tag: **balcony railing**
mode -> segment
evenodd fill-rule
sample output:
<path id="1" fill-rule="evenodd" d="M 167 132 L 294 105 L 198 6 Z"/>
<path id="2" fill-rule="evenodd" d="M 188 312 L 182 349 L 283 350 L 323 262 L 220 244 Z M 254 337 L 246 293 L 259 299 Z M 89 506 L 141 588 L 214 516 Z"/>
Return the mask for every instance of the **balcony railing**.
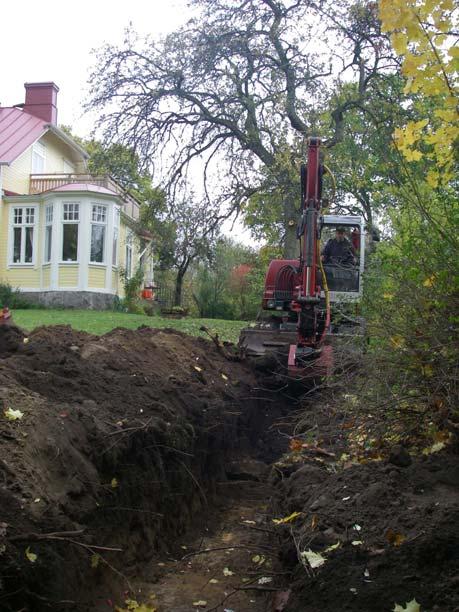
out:
<path id="1" fill-rule="evenodd" d="M 139 202 L 118 184 L 114 179 L 107 175 L 99 176 L 95 176 L 88 174 L 31 174 L 30 179 L 29 194 L 37 194 L 45 192 L 70 183 L 88 183 L 109 189 L 121 197 L 124 203 L 123 212 L 134 220 L 138 221 L 140 216 L 140 207 Z"/>

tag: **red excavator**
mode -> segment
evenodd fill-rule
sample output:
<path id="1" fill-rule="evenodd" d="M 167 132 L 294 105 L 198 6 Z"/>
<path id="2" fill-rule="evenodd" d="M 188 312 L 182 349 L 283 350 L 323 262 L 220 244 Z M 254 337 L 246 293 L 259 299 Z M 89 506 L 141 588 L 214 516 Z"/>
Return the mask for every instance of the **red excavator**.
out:
<path id="1" fill-rule="evenodd" d="M 346 314 L 342 305 L 356 300 L 361 296 L 361 275 L 364 263 L 364 228 L 363 217 L 357 216 L 323 215 L 322 180 L 325 173 L 330 172 L 320 160 L 320 138 L 314 137 L 308 140 L 307 164 L 301 166 L 301 215 L 297 231 L 299 243 L 299 257 L 295 259 L 278 259 L 271 262 L 266 275 L 262 306 L 263 311 L 270 311 L 270 316 L 264 316 L 254 326 L 241 330 L 240 347 L 248 356 L 279 355 L 288 362 L 288 375 L 298 378 L 328 374 L 332 370 L 333 354 L 331 336 L 349 335 L 361 321 Z M 333 249 L 333 231 L 343 236 L 348 251 L 345 262 L 342 258 L 327 257 L 323 255 Z M 321 240 L 323 236 L 330 238 L 330 248 L 321 251 Z M 332 303 L 339 316 L 331 315 Z"/>

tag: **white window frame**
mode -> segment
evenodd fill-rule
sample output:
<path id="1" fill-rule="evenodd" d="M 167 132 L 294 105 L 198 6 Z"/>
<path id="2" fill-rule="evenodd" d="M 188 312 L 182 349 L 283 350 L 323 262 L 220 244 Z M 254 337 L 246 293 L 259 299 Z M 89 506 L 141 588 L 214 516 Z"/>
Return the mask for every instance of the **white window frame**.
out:
<path id="1" fill-rule="evenodd" d="M 132 276 L 133 250 L 134 234 L 132 230 L 126 229 L 125 250 L 125 265 L 126 279 L 130 279 Z M 128 270 L 128 258 L 130 265 Z M 129 252 L 129 257 L 127 256 Z"/>
<path id="2" fill-rule="evenodd" d="M 77 246 L 77 256 L 76 260 L 63 260 L 64 236 L 64 226 L 66 225 L 75 224 L 79 227 L 82 212 L 82 206 L 80 201 L 63 201 L 62 205 L 61 226 L 60 257 L 60 263 L 65 264 L 79 264 L 80 252 L 81 228 L 78 227 Z"/>
<path id="3" fill-rule="evenodd" d="M 112 251 L 112 267 L 116 268 L 119 264 L 119 238 L 120 218 L 120 214 L 121 208 L 116 205 L 113 208 L 113 228 Z"/>
<path id="4" fill-rule="evenodd" d="M 32 148 L 31 161 L 31 174 L 44 174 L 46 166 L 46 146 L 42 142 L 38 141 L 34 143 Z M 40 168 L 37 167 L 37 160 L 40 160 Z"/>
<path id="5" fill-rule="evenodd" d="M 108 206 L 106 205 L 95 202 L 91 202 L 91 219 L 89 235 L 89 263 L 92 265 L 106 265 L 106 261 L 108 225 Z M 92 234 L 94 226 L 104 228 L 104 238 L 102 256 L 102 261 L 94 261 L 91 259 L 92 245 Z"/>
<path id="6" fill-rule="evenodd" d="M 9 236 L 10 240 L 9 257 L 9 266 L 33 267 L 36 262 L 37 234 L 38 222 L 38 205 L 16 205 L 12 204 L 10 212 Z M 33 227 L 32 248 L 32 261 L 25 263 L 26 233 L 26 228 Z M 21 228 L 20 261 L 14 262 L 14 228 Z M 21 221 L 17 222 L 16 210 L 21 210 Z M 33 217 L 33 221 L 30 221 L 31 214 Z"/>
<path id="7" fill-rule="evenodd" d="M 43 254 L 43 264 L 50 264 L 52 259 L 53 235 L 54 204 L 52 203 L 45 206 L 44 225 L 44 232 L 43 243 L 44 247 Z M 48 235 L 50 240 L 50 249 L 47 248 L 48 244 L 47 245 Z M 49 259 L 46 257 L 49 249 Z"/>

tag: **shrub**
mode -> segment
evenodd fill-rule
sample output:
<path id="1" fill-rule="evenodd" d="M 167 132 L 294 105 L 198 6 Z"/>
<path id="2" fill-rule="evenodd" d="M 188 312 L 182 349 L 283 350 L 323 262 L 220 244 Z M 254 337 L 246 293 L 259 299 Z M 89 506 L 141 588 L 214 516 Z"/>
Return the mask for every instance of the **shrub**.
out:
<path id="1" fill-rule="evenodd" d="M 124 291 L 124 298 L 121 302 L 124 310 L 130 313 L 137 314 L 143 314 L 143 309 L 141 304 L 140 293 L 143 283 L 143 279 L 144 275 L 141 266 L 136 270 L 135 274 L 128 278 L 126 270 L 122 268 L 120 270 L 120 275 L 123 281 Z"/>
<path id="2" fill-rule="evenodd" d="M 38 306 L 34 304 L 21 295 L 20 289 L 14 289 L 9 283 L 2 282 L 0 285 L 0 307 L 8 307 L 12 309 L 24 309 L 37 308 Z"/>

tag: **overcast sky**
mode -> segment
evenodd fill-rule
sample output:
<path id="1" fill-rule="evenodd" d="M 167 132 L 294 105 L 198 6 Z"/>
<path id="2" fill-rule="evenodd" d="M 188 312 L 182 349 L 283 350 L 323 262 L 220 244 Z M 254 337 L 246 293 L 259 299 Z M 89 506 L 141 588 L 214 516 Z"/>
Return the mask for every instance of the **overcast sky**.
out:
<path id="1" fill-rule="evenodd" d="M 0 40 L 1 61 L 0 76 L 0 104 L 5 107 L 24 102 L 24 82 L 54 81 L 60 89 L 58 96 L 58 123 L 70 125 L 79 136 L 87 136 L 92 128 L 90 117 L 82 117 L 82 103 L 87 85 L 88 74 L 92 64 L 91 50 L 100 47 L 104 42 L 119 43 L 123 40 L 124 29 L 131 23 L 136 31 L 142 34 L 160 35 L 174 29 L 184 22 L 190 14 L 185 0 L 81 0 L 72 3 L 59 0 L 10 0 L 1 3 L 0 18 L 1 29 Z"/>

